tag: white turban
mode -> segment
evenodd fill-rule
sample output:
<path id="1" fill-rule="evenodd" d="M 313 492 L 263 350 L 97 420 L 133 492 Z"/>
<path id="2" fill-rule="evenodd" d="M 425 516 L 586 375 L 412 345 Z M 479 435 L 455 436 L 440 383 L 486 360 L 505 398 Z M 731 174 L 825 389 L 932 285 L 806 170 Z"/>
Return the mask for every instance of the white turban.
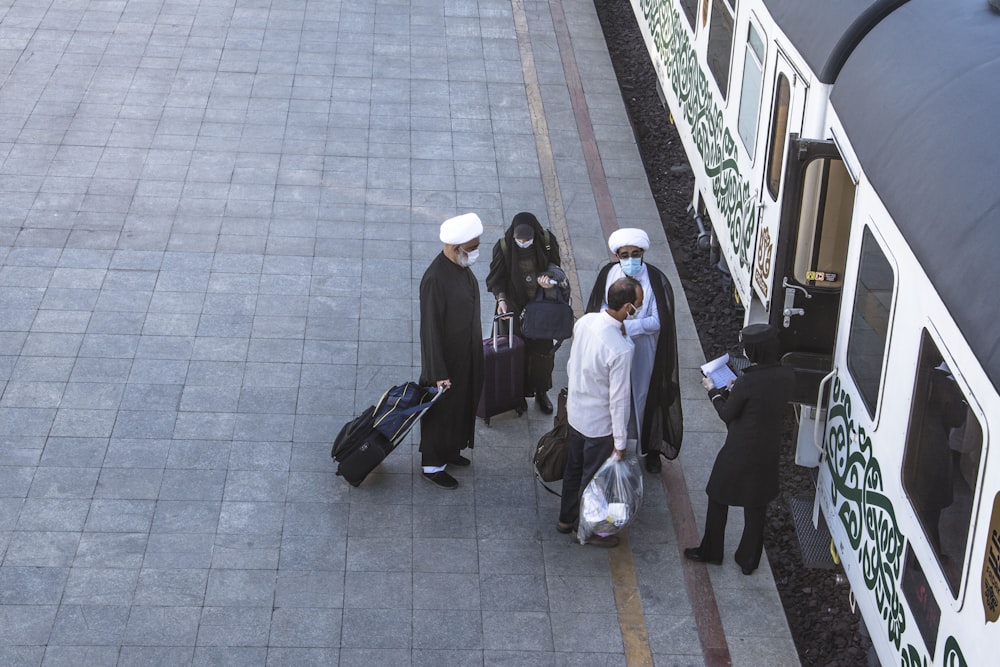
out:
<path id="1" fill-rule="evenodd" d="M 440 240 L 444 243 L 450 245 L 458 245 L 472 240 L 481 236 L 484 230 L 483 225 L 478 215 L 474 213 L 467 213 L 445 220 L 440 227 Z"/>
<path id="2" fill-rule="evenodd" d="M 612 253 L 616 253 L 621 247 L 628 246 L 635 246 L 644 250 L 648 250 L 650 243 L 649 238 L 646 232 L 637 228 L 621 228 L 612 233 L 609 237 L 608 242 L 608 246 Z"/>

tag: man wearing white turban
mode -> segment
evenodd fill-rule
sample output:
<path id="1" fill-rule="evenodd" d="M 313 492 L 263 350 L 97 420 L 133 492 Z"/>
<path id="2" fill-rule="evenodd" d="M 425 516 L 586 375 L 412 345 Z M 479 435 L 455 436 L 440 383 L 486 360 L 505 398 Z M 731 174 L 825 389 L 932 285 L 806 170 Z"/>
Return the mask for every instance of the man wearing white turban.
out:
<path id="1" fill-rule="evenodd" d="M 483 225 L 477 214 L 468 213 L 445 220 L 441 225 L 439 237 L 444 246 L 423 275 L 419 289 L 420 315 L 421 385 L 436 387 L 444 393 L 422 419 L 420 446 L 423 478 L 441 488 L 456 489 L 459 482 L 444 470 L 448 465 L 467 466 L 472 463 L 460 451 L 474 446 L 476 411 L 483 382 L 483 359 L 479 285 L 470 267 L 478 257 Z"/>
<path id="2" fill-rule="evenodd" d="M 673 290 L 670 283 L 662 271 L 644 261 L 644 254 L 651 244 L 645 231 L 637 228 L 622 228 L 609 235 L 608 245 L 616 260 L 605 266 L 599 273 L 587 305 L 587 312 L 598 312 L 607 307 L 607 289 L 617 280 L 624 276 L 635 278 L 642 286 L 645 297 L 641 309 L 624 322 L 626 332 L 635 345 L 631 371 L 632 405 L 629 427 L 629 437 L 638 439 L 638 453 L 645 455 L 646 470 L 659 473 L 661 466 L 661 455 L 672 461 L 679 453 L 683 432 L 683 418 L 680 399 Z"/>

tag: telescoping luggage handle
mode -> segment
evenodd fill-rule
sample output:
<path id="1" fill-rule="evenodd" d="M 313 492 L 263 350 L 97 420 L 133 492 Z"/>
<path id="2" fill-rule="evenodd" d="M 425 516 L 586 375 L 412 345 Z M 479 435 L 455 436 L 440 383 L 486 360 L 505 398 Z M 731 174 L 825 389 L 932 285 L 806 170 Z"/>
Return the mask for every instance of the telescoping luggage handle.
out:
<path id="1" fill-rule="evenodd" d="M 374 407 L 375 420 L 373 422 L 373 427 L 381 432 L 393 442 L 406 435 L 415 423 L 440 397 L 445 391 L 434 387 L 422 387 L 421 389 L 432 396 L 430 400 L 412 405 L 405 408 L 397 409 L 398 403 L 390 407 L 390 410 L 378 416 L 382 412 L 390 393 L 397 387 L 393 387 L 385 392 Z M 387 429 L 383 424 L 391 414 L 394 418 L 391 427 Z M 400 386 L 418 386 L 414 383 L 408 383 Z"/>
<path id="2" fill-rule="evenodd" d="M 514 313 L 510 312 L 495 315 L 493 319 L 492 334 L 492 343 L 494 351 L 498 350 L 498 336 L 497 332 L 498 330 L 497 323 L 502 319 L 509 318 L 513 321 Z M 513 328 L 511 324 L 508 333 L 508 343 L 509 347 L 513 347 L 512 337 L 513 339 Z"/>

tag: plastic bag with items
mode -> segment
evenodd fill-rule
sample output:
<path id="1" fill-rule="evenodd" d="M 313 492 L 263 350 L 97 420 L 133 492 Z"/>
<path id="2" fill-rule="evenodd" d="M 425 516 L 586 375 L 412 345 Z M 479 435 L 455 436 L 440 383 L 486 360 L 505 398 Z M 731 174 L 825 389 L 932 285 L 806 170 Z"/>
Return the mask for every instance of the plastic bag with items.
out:
<path id="1" fill-rule="evenodd" d="M 642 475 L 637 460 L 633 458 L 618 459 L 613 454 L 598 470 L 594 477 L 584 490 L 582 497 L 577 537 L 582 545 L 594 535 L 605 537 L 619 532 L 633 521 L 641 505 L 643 493 Z"/>

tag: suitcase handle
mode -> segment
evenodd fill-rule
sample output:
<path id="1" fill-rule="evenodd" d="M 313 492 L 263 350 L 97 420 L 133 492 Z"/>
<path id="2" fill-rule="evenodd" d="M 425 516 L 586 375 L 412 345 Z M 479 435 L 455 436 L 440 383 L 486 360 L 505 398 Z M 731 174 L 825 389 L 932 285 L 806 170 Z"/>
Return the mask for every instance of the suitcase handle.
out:
<path id="1" fill-rule="evenodd" d="M 493 315 L 493 325 L 491 328 L 493 349 L 496 351 L 498 350 L 497 322 L 506 318 L 514 319 L 514 313 L 510 312 Z M 509 347 L 513 347 L 512 340 L 513 335 L 512 326 L 508 334 L 508 341 Z"/>

